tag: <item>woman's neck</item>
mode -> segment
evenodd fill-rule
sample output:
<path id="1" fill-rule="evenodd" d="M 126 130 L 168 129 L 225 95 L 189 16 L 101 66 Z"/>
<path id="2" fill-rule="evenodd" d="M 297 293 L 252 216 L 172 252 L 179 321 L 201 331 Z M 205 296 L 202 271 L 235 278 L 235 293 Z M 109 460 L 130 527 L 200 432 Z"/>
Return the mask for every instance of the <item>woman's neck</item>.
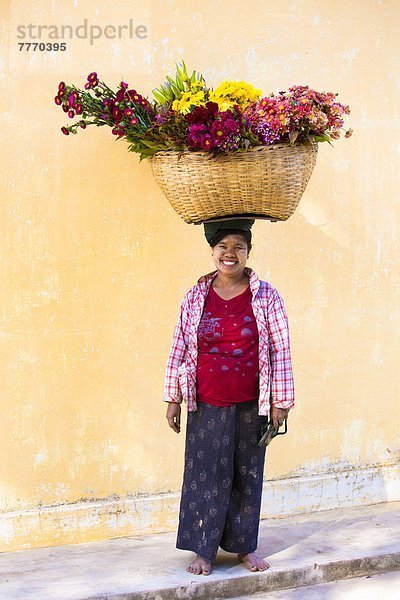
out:
<path id="1" fill-rule="evenodd" d="M 242 287 L 244 289 L 248 286 L 248 282 L 249 278 L 243 271 L 242 273 L 235 276 L 229 277 L 223 274 L 218 273 L 213 282 L 213 287 L 217 287 L 223 289 Z"/>

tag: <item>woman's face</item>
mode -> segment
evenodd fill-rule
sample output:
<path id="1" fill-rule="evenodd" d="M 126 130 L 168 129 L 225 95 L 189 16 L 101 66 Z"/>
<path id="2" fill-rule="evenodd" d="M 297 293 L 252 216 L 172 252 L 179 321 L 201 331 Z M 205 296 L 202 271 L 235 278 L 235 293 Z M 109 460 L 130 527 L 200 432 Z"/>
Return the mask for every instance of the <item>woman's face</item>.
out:
<path id="1" fill-rule="evenodd" d="M 219 243 L 214 246 L 212 254 L 215 266 L 220 273 L 228 277 L 237 276 L 241 273 L 246 265 L 247 259 L 249 254 L 247 244 L 245 240 L 242 236 L 234 234 L 229 234 L 222 239 Z"/>

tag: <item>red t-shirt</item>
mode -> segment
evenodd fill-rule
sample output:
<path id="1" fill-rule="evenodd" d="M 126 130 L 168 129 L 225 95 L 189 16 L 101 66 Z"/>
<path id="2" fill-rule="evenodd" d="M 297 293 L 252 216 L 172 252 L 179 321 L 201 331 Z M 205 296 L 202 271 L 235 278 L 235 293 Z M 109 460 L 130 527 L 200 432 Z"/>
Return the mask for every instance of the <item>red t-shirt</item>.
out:
<path id="1" fill-rule="evenodd" d="M 241 294 L 229 300 L 225 300 L 216 293 L 211 285 L 205 304 L 198 330 L 197 394 L 197 400 L 203 402 L 217 406 L 229 406 L 237 403 L 255 400 L 259 397 L 258 347 L 258 330 L 251 304 L 252 295 L 249 287 Z"/>

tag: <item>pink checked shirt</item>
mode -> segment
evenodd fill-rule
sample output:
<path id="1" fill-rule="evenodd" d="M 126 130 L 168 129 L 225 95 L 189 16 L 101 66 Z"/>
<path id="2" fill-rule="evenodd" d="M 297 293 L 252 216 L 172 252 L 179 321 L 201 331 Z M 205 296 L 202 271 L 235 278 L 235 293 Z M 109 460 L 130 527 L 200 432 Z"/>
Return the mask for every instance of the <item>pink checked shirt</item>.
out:
<path id="1" fill-rule="evenodd" d="M 260 380 L 259 415 L 268 415 L 271 405 L 284 409 L 294 407 L 294 387 L 290 351 L 289 328 L 283 301 L 276 289 L 266 281 L 261 281 L 253 270 L 247 267 L 243 270 L 249 277 L 249 283 L 252 296 L 252 306 L 259 334 L 259 376 Z M 197 332 L 207 295 L 213 280 L 219 272 L 215 271 L 200 278 L 195 286 L 188 291 L 183 300 L 179 318 L 174 331 L 172 347 L 168 359 L 165 378 L 164 401 L 179 403 L 183 400 L 187 403 L 188 411 L 197 411 L 196 394 L 196 373 L 198 349 L 197 342 Z"/>

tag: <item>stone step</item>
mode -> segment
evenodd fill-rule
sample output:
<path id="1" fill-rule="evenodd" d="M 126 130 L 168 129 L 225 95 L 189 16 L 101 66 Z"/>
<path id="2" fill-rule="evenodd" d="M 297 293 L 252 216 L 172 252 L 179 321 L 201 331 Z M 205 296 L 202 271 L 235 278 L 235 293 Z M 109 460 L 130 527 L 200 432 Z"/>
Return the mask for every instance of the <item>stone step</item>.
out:
<path id="1" fill-rule="evenodd" d="M 264 572 L 253 573 L 246 570 L 234 555 L 220 551 L 211 574 L 196 576 L 186 573 L 185 568 L 193 554 L 175 549 L 175 533 L 118 538 L 97 542 L 10 552 L 0 554 L 0 598 L 10 600 L 165 600 L 194 598 L 211 600 L 236 597 L 249 598 L 258 593 L 312 585 L 352 577 L 357 577 L 400 569 L 400 502 L 395 502 L 263 520 L 260 525 L 259 552 L 270 562 L 271 568 Z"/>

